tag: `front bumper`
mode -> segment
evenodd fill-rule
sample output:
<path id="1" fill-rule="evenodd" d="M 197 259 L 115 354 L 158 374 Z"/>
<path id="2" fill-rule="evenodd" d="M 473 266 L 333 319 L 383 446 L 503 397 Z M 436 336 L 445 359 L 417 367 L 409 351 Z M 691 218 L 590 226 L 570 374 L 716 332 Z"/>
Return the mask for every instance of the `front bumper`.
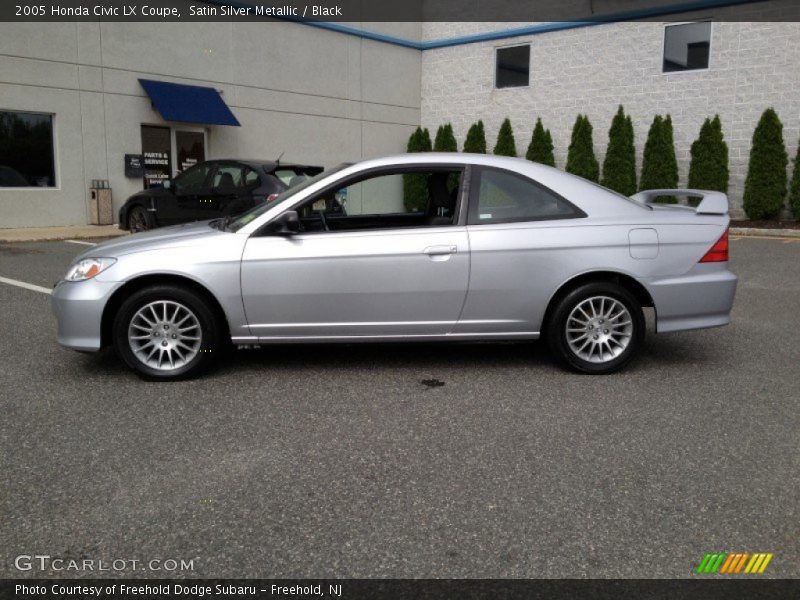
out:
<path id="1" fill-rule="evenodd" d="M 59 281 L 52 292 L 52 305 L 58 324 L 57 338 L 60 345 L 80 351 L 98 351 L 101 347 L 101 329 L 103 312 L 110 297 L 123 282 L 102 282 L 94 279 L 78 282 Z"/>
<path id="2" fill-rule="evenodd" d="M 647 282 L 646 286 L 652 297 L 656 308 L 656 329 L 658 333 L 715 327 L 729 324 L 738 280 L 737 276 L 727 269 L 727 263 L 696 264 L 690 272 L 682 276 L 663 280 Z"/>

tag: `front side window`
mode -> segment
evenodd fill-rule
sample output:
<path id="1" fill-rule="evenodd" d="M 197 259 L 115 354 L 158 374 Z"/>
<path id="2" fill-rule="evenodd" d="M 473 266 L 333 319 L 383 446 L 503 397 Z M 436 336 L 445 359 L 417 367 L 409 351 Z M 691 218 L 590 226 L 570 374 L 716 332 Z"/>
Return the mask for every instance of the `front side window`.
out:
<path id="1" fill-rule="evenodd" d="M 195 166 L 187 170 L 177 177 L 174 182 L 176 192 L 182 194 L 196 193 L 201 191 L 210 171 L 210 165 L 206 163 Z"/>
<path id="2" fill-rule="evenodd" d="M 529 85 L 530 58 L 530 45 L 526 45 L 504 48 L 498 48 L 496 52 L 496 67 L 495 82 L 496 88 L 524 87 Z"/>
<path id="3" fill-rule="evenodd" d="M 663 73 L 704 69 L 709 68 L 709 63 L 711 36 L 711 21 L 684 24 L 670 25 L 665 28 L 663 64 Z"/>
<path id="4" fill-rule="evenodd" d="M 12 111 L 0 111 L 0 187 L 55 187 L 55 176 L 54 145 L 53 138 L 53 115 Z"/>
<path id="5" fill-rule="evenodd" d="M 570 203 L 550 190 L 522 176 L 506 171 L 491 169 L 481 169 L 477 175 L 477 179 L 470 186 L 473 190 L 471 194 L 468 224 L 472 225 L 573 218 L 585 216 L 582 212 Z"/>
<path id="6" fill-rule="evenodd" d="M 350 165 L 343 163 L 329 170 L 318 173 L 298 184 L 297 186 L 284 191 L 271 200 L 257 205 L 252 209 L 240 215 L 234 220 L 227 225 L 227 230 L 234 232 L 238 231 L 277 205 L 289 199 L 292 195 L 296 194 L 345 168 Z"/>
<path id="7" fill-rule="evenodd" d="M 450 169 L 405 169 L 399 172 L 380 174 L 329 189 L 309 199 L 297 208 L 304 231 L 308 232 L 440 226 L 453 225 L 456 218 L 461 171 Z"/>

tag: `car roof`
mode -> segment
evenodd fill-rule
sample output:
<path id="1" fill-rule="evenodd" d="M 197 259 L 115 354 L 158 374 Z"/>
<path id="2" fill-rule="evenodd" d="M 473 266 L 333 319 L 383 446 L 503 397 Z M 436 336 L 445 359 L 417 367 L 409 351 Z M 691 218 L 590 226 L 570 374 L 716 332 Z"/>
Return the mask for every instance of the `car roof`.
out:
<path id="1" fill-rule="evenodd" d="M 361 161 L 355 165 L 359 170 L 387 166 L 409 164 L 420 164 L 443 165 L 451 164 L 458 165 L 464 164 L 499 168 L 526 174 L 539 181 L 548 181 L 559 180 L 563 181 L 575 179 L 577 177 L 558 169 L 522 158 L 473 153 L 453 152 L 422 152 L 399 154 Z"/>
<path id="2" fill-rule="evenodd" d="M 467 165 L 484 166 L 507 170 L 521 174 L 534 180 L 556 192 L 586 212 L 596 217 L 626 213 L 637 213 L 646 207 L 595 183 L 553 167 L 521 158 L 472 153 L 454 152 L 445 153 L 429 152 L 399 154 L 362 161 L 351 167 L 354 172 L 375 168 L 387 167 L 407 164 L 412 165 Z M 343 172 L 351 170 L 346 168 Z"/>
<path id="3" fill-rule="evenodd" d="M 266 171 L 269 172 L 278 168 L 307 170 L 305 169 L 317 169 L 321 171 L 323 167 L 316 165 L 309 165 L 296 163 L 280 162 L 273 160 L 250 159 L 234 158 L 226 158 L 215 158 L 204 161 L 209 163 L 232 162 L 243 164 L 257 169 L 262 168 Z"/>

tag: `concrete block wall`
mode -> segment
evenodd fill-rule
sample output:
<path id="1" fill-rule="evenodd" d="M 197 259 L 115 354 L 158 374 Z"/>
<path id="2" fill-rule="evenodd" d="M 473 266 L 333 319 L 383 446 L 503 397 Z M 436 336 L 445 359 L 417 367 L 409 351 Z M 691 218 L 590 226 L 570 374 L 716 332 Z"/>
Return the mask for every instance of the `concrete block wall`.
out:
<path id="1" fill-rule="evenodd" d="M 762 111 L 774 106 L 784 124 L 784 139 L 791 159 L 796 156 L 800 124 L 800 22 L 740 22 L 713 22 L 709 70 L 662 74 L 664 23 L 648 22 L 618 23 L 424 51 L 422 61 L 422 124 L 433 132 L 442 122 L 452 122 L 460 147 L 471 124 L 481 118 L 485 124 L 490 152 L 503 118 L 512 120 L 519 156 L 524 156 L 537 116 L 553 134 L 557 166 L 564 169 L 572 127 L 578 113 L 588 114 L 594 129 L 594 147 L 602 166 L 611 120 L 620 103 L 633 118 L 639 167 L 648 130 L 656 114 L 672 114 L 681 185 L 687 182 L 691 147 L 705 118 L 720 114 L 730 152 L 730 196 L 733 216 L 744 216 L 741 206 L 752 135 Z M 531 45 L 530 86 L 522 88 L 494 89 L 495 48 L 525 43 Z M 425 23 L 422 38 L 429 40 L 503 29 L 503 23 Z M 786 9 L 786 2 L 776 2 L 777 8 Z"/>

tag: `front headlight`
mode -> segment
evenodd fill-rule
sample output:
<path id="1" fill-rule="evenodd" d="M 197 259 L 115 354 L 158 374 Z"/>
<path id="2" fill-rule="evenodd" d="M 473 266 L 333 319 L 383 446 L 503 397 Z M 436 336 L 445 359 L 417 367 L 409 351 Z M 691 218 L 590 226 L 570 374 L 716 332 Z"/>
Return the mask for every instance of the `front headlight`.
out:
<path id="1" fill-rule="evenodd" d="M 91 279 L 115 263 L 117 259 L 111 258 L 88 258 L 80 261 L 71 267 L 68 271 L 65 277 L 65 281 L 81 281 Z"/>

